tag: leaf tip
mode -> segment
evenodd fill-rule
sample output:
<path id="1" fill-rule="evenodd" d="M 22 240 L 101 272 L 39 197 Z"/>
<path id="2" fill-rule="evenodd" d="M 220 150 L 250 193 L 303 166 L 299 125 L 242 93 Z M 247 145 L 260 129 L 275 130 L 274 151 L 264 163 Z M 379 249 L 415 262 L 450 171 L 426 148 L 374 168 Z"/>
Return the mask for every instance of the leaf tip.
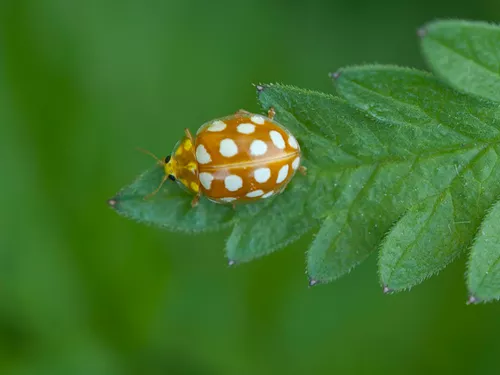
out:
<path id="1" fill-rule="evenodd" d="M 311 278 L 309 280 L 308 286 L 309 284 L 309 287 L 312 287 L 319 284 L 319 281 L 315 279 Z"/>
<path id="2" fill-rule="evenodd" d="M 383 293 L 386 294 L 390 294 L 394 291 L 391 289 L 386 285 L 384 285 L 383 288 Z"/>
<path id="3" fill-rule="evenodd" d="M 116 208 L 117 206 L 118 201 L 117 197 L 114 197 L 107 200 L 108 207 L 109 205 L 112 208 Z"/>
<path id="4" fill-rule="evenodd" d="M 479 301 L 474 295 L 470 295 L 466 302 L 467 305 L 477 304 Z"/>
<path id="5" fill-rule="evenodd" d="M 340 69 L 339 71 L 334 72 L 330 72 L 329 75 L 329 76 L 332 80 L 336 80 L 340 77 L 341 73 Z"/>
<path id="6" fill-rule="evenodd" d="M 256 91 L 257 89 L 257 94 L 259 94 L 264 91 L 264 90 L 266 87 L 265 85 L 259 84 L 257 85 L 255 85 Z"/>
<path id="7" fill-rule="evenodd" d="M 428 30 L 427 30 L 426 26 L 423 26 L 417 29 L 417 36 L 420 38 L 424 38 L 427 34 Z"/>

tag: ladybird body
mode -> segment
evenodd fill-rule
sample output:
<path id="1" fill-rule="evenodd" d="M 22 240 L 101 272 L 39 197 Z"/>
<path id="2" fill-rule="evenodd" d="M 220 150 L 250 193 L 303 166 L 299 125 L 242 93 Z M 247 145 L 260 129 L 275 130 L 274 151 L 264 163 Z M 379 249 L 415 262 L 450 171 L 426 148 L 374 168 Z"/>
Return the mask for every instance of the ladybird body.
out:
<path id="1" fill-rule="evenodd" d="M 230 116 L 210 121 L 201 126 L 194 139 L 186 129 L 186 136 L 177 144 L 170 158 L 166 158 L 164 166 L 166 176 L 174 179 L 190 192 L 196 195 L 194 205 L 201 194 L 216 203 L 234 203 L 254 201 L 271 197 L 282 192 L 300 167 L 301 155 L 300 147 L 295 137 L 285 128 L 272 119 L 274 113 L 271 109 L 268 117 L 242 111 Z"/>

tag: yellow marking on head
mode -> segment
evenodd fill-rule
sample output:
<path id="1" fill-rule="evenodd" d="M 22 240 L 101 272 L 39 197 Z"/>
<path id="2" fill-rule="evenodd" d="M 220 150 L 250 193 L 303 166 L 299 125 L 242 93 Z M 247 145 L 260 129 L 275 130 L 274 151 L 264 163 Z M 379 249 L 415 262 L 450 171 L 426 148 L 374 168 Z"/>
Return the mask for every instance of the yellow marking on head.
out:
<path id="1" fill-rule="evenodd" d="M 170 159 L 170 161 L 169 162 L 164 164 L 164 170 L 166 175 L 175 175 L 174 170 L 175 172 L 176 164 L 176 163 L 174 159 Z"/>
<path id="2" fill-rule="evenodd" d="M 183 152 L 183 148 L 179 146 L 176 151 L 175 154 L 177 156 L 181 155 Z"/>
<path id="3" fill-rule="evenodd" d="M 189 185 L 188 181 L 186 179 L 182 178 L 178 180 L 185 186 L 188 187 Z"/>
<path id="4" fill-rule="evenodd" d="M 197 183 L 193 182 L 191 182 L 191 186 L 190 184 L 192 190 L 196 193 L 200 192 L 199 191 L 199 185 Z"/>
<path id="5" fill-rule="evenodd" d="M 186 166 L 187 169 L 193 173 L 196 173 L 197 168 L 197 164 L 194 162 L 189 162 Z"/>
<path id="6" fill-rule="evenodd" d="M 183 144 L 184 149 L 187 151 L 189 151 L 192 147 L 192 143 L 190 139 L 186 139 Z"/>

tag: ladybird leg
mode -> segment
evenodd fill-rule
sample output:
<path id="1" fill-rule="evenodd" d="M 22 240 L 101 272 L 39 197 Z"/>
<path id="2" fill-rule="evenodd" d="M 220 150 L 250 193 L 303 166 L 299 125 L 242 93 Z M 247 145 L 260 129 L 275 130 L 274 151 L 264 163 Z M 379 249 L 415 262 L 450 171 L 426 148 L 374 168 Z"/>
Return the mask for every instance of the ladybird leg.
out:
<path id="1" fill-rule="evenodd" d="M 232 202 L 232 206 L 233 210 L 236 210 L 236 203 L 234 202 Z"/>
<path id="2" fill-rule="evenodd" d="M 200 198 L 200 194 L 197 194 L 193 199 L 191 203 L 192 208 L 196 207 L 198 205 Z"/>
<path id="3" fill-rule="evenodd" d="M 242 116 L 247 116 L 251 114 L 251 113 L 243 109 L 240 109 L 234 114 Z"/>
<path id="4" fill-rule="evenodd" d="M 147 200 L 152 197 L 158 193 L 165 182 L 169 177 L 170 176 L 165 174 L 162 180 L 159 185 L 154 191 L 147 195 L 142 199 Z"/>
<path id="5" fill-rule="evenodd" d="M 269 117 L 272 121 L 274 118 L 276 113 L 274 107 L 270 107 L 268 111 L 268 119 Z"/>
<path id="6" fill-rule="evenodd" d="M 194 139 L 189 129 L 187 128 L 185 128 L 185 133 L 187 138 L 194 144 Z"/>
<path id="7" fill-rule="evenodd" d="M 307 168 L 304 166 L 300 166 L 298 169 L 301 174 L 305 176 L 306 174 L 307 176 Z"/>

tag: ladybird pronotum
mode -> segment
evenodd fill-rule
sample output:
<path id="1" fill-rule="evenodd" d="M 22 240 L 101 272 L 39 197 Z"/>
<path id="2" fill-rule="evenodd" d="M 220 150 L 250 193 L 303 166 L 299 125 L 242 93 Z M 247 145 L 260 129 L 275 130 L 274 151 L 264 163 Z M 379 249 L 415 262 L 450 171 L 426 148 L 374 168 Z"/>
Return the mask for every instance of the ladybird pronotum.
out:
<path id="1" fill-rule="evenodd" d="M 175 147 L 171 155 L 161 162 L 164 166 L 165 176 L 162 183 L 167 179 L 175 180 L 185 189 L 195 195 L 192 205 L 196 205 L 201 195 L 216 203 L 231 203 L 248 202 L 271 197 L 283 191 L 298 169 L 305 170 L 300 164 L 301 160 L 300 146 L 291 132 L 273 120 L 274 110 L 270 109 L 267 117 L 241 110 L 230 116 L 210 121 L 201 126 L 194 138 L 186 128 L 186 135 Z M 160 186 L 153 194 L 159 190 Z"/>

